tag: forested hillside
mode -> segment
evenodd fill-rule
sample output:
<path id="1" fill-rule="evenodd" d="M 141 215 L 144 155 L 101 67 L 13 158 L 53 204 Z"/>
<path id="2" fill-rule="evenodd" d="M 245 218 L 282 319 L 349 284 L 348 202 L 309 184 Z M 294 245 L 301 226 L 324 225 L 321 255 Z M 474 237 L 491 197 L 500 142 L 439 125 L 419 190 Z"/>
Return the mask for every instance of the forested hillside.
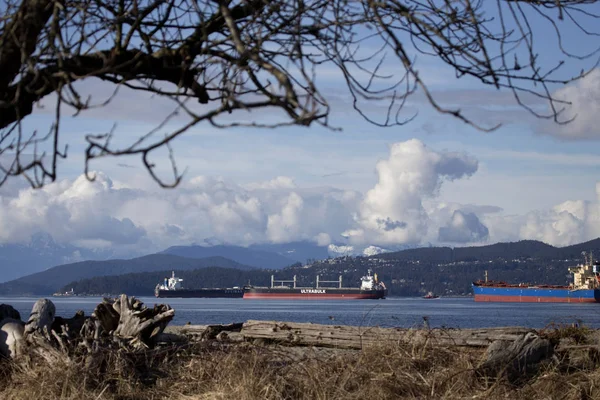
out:
<path id="1" fill-rule="evenodd" d="M 515 283 L 550 284 L 569 284 L 572 278 L 568 272 L 568 267 L 583 262 L 581 251 L 592 251 L 600 257 L 600 239 L 589 242 L 562 248 L 553 247 L 537 241 L 524 241 L 513 243 L 500 243 L 488 246 L 461 248 L 429 248 L 413 249 L 367 257 L 342 257 L 317 261 L 307 265 L 297 264 L 281 270 L 255 270 L 241 271 L 237 269 L 215 268 L 191 271 L 179 271 L 177 275 L 184 279 L 185 286 L 192 288 L 242 286 L 249 282 L 255 285 L 269 285 L 271 273 L 278 279 L 290 279 L 296 274 L 299 286 L 314 286 L 317 274 L 324 280 L 336 280 L 339 275 L 343 275 L 343 286 L 356 288 L 360 283 L 360 279 L 370 267 L 387 286 L 391 296 L 419 296 L 429 291 L 445 296 L 454 295 L 471 295 L 471 281 L 484 278 L 486 269 L 490 279 Z M 124 275 L 118 277 L 106 276 L 70 283 L 64 287 L 65 291 L 73 287 L 76 293 L 124 293 L 138 295 L 152 294 L 155 285 L 171 273 L 165 269 L 160 272 Z"/>
<path id="2" fill-rule="evenodd" d="M 66 284 L 77 280 L 95 277 L 118 275 L 130 273 L 160 271 L 176 269 L 183 270 L 194 270 L 200 268 L 215 266 L 229 268 L 244 269 L 248 270 L 253 268 L 222 257 L 212 257 L 201 259 L 192 259 L 166 254 L 154 254 L 147 256 L 126 260 L 87 261 L 62 265 L 34 274 L 23 277 L 0 285 L 0 294 L 9 295 L 45 295 L 53 293 Z"/>

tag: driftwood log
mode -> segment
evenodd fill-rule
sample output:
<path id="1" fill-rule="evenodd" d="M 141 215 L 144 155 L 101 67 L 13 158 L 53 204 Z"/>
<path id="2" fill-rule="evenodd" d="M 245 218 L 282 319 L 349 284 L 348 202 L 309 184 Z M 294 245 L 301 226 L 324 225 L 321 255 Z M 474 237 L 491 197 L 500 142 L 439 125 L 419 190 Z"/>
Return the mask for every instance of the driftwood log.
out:
<path id="1" fill-rule="evenodd" d="M 187 325 L 180 329 L 180 333 L 189 337 L 190 339 L 198 341 L 203 341 L 216 339 L 221 341 L 235 337 L 241 337 L 235 333 L 240 333 L 243 327 L 244 323 L 233 323 L 226 325 Z"/>
<path id="2" fill-rule="evenodd" d="M 367 327 L 250 320 L 242 324 L 220 325 L 187 325 L 181 329 L 179 333 L 186 335 L 192 340 L 247 341 L 290 346 L 304 346 L 356 350 L 379 344 L 403 344 L 419 346 L 449 346 L 487 348 L 482 360 L 477 369 L 480 376 L 493 378 L 504 377 L 515 383 L 529 374 L 537 373 L 540 367 L 553 358 L 555 343 L 542 337 L 533 329 L 518 327 L 511 327 L 476 329 L 414 329 Z"/>
<path id="3" fill-rule="evenodd" d="M 228 336 L 237 339 L 241 337 L 246 341 L 252 341 L 256 340 L 286 345 L 328 347 L 347 349 L 360 349 L 368 345 L 386 342 L 397 342 L 411 344 L 424 344 L 428 343 L 442 345 L 485 347 L 498 340 L 513 341 L 534 330 L 528 328 L 516 327 L 473 329 L 418 329 L 363 327 L 336 325 L 325 325 L 321 324 L 250 320 L 241 324 L 221 325 L 186 325 L 179 331 L 194 340 L 210 339 L 222 332 L 232 333 Z"/>

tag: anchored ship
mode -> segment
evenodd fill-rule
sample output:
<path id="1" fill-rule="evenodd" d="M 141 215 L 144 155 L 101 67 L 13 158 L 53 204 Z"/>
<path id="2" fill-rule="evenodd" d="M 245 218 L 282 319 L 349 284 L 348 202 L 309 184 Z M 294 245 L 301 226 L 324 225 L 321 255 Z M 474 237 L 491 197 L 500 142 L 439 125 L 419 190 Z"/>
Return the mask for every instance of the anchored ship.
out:
<path id="1" fill-rule="evenodd" d="M 589 303 L 600 302 L 600 262 L 593 261 L 592 254 L 588 257 L 584 252 L 584 263 L 569 268 L 569 272 L 573 274 L 573 283 L 567 286 L 562 285 L 532 285 L 523 283 L 517 284 L 509 284 L 497 281 L 488 281 L 487 270 L 485 274 L 485 280 L 479 280 L 472 283 L 475 301 L 482 302 L 545 302 L 554 303 L 558 302 L 575 303 Z"/>
<path id="2" fill-rule="evenodd" d="M 239 287 L 225 288 L 211 288 L 189 289 L 182 286 L 183 279 L 176 277 L 173 270 L 171 278 L 165 278 L 162 284 L 159 283 L 155 288 L 155 296 L 161 298 L 242 298 L 244 293 L 244 289 Z"/>
<path id="3" fill-rule="evenodd" d="M 383 282 L 378 281 L 377 274 L 371 275 L 372 270 L 368 270 L 367 275 L 361 278 L 361 286 L 357 288 L 342 287 L 342 276 L 340 275 L 338 280 L 334 281 L 326 281 L 320 280 L 317 274 L 315 287 L 298 287 L 295 274 L 292 280 L 275 280 L 273 274 L 271 277 L 271 283 L 270 287 L 256 287 L 250 286 L 246 287 L 243 295 L 244 299 L 353 299 L 384 299 L 387 295 L 387 288 Z M 337 287 L 324 287 L 320 284 L 337 284 Z"/>

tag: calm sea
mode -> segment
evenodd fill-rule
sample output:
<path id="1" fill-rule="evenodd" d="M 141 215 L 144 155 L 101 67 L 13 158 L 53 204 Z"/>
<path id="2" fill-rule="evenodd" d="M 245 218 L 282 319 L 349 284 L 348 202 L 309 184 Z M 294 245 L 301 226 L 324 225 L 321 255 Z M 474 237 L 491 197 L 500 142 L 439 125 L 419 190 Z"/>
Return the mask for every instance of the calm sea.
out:
<path id="1" fill-rule="evenodd" d="M 431 327 L 472 328 L 506 326 L 521 326 L 535 328 L 542 328 L 552 324 L 570 324 L 574 322 L 593 328 L 600 328 L 600 304 L 477 303 L 468 298 L 443 298 L 432 300 L 417 298 L 390 298 L 383 300 L 331 300 L 327 301 L 313 300 L 297 301 L 226 299 L 158 299 L 151 297 L 140 297 L 147 306 L 152 306 L 156 303 L 167 303 L 177 311 L 172 324 L 181 325 L 188 323 L 197 324 L 225 324 L 253 319 L 258 320 L 271 320 L 364 326 L 407 327 L 423 326 L 423 317 L 427 317 Z M 78 310 L 83 310 L 88 316 L 102 299 L 98 297 L 65 297 L 61 298 L 49 297 L 54 303 L 59 316 L 70 317 Z M 22 319 L 27 319 L 37 297 L 0 297 L 0 303 L 10 304 L 20 312 Z"/>

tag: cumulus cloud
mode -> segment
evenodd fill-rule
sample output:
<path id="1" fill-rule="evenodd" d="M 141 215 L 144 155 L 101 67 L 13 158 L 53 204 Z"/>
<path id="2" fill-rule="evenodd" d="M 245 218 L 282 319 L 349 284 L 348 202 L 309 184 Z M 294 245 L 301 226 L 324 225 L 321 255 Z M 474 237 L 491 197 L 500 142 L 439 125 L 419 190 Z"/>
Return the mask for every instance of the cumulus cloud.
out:
<path id="1" fill-rule="evenodd" d="M 58 242 L 73 242 L 89 240 L 103 241 L 109 244 L 136 244 L 145 234 L 144 229 L 135 225 L 128 217 L 118 218 L 111 215 L 110 210 L 130 195 L 126 191 L 118 194 L 112 189 L 112 181 L 100 173 L 96 182 L 92 183 L 81 177 L 71 183 L 64 182 L 49 185 L 42 190 L 21 189 L 16 196 L 0 198 L 0 242 L 28 242 L 33 233 L 42 232 L 50 233 Z"/>
<path id="2" fill-rule="evenodd" d="M 550 210 L 545 212 L 532 212 L 527 214 L 525 223 L 521 227 L 519 233 L 520 237 L 528 239 L 535 239 L 558 245 L 567 245 L 586 241 L 600 236 L 600 183 L 596 183 L 596 193 L 597 197 L 595 201 L 571 200 L 557 205 Z"/>
<path id="3" fill-rule="evenodd" d="M 349 238 L 352 243 L 359 244 L 372 243 L 389 244 L 419 243 L 427 233 L 429 217 L 423 205 L 423 200 L 437 195 L 444 180 L 453 180 L 472 175 L 477 171 L 478 163 L 476 159 L 463 153 L 449 152 L 439 152 L 429 148 L 419 140 L 414 139 L 404 142 L 396 143 L 391 146 L 388 159 L 380 161 L 377 165 L 378 182 L 366 195 L 355 217 L 357 227 L 344 232 L 344 236 Z"/>
<path id="4" fill-rule="evenodd" d="M 473 243 L 480 242 L 488 238 L 489 232 L 488 228 L 480 222 L 479 218 L 473 213 L 465 213 L 456 209 L 447 225 L 439 228 L 438 240 L 441 242 L 460 243 Z"/>
<path id="5" fill-rule="evenodd" d="M 135 247 L 147 252 L 161 250 L 171 245 L 201 242 L 207 237 L 219 242 L 243 245 L 267 242 L 284 242 L 296 240 L 312 240 L 325 245 L 352 223 L 352 212 L 362 197 L 358 193 L 331 188 L 297 188 L 292 179 L 283 177 L 243 187 L 217 177 L 196 176 L 174 191 L 133 189 L 114 184 L 106 175 L 99 173 L 95 182 L 89 182 L 82 176 L 73 181 L 63 181 L 51 184 L 40 190 L 24 188 L 15 193 L 7 193 L 0 197 L 0 243 L 27 243 L 35 232 L 49 232 L 59 243 L 70 243 L 87 247 Z"/>
<path id="6" fill-rule="evenodd" d="M 557 90 L 553 95 L 557 100 L 563 100 L 572 104 L 558 104 L 557 107 L 565 107 L 561 113 L 560 120 L 568 120 L 574 118 L 571 123 L 560 125 L 550 121 L 540 124 L 537 131 L 541 134 L 545 134 L 568 140 L 600 139 L 600 131 L 599 127 L 600 119 L 598 112 L 600 108 L 600 69 L 594 69 L 591 73 L 574 83 Z"/>
<path id="7" fill-rule="evenodd" d="M 89 248 L 110 247 L 116 251 L 134 249 L 138 253 L 157 251 L 173 245 L 201 243 L 210 237 L 210 243 L 226 243 L 242 245 L 308 240 L 330 248 L 333 254 L 375 246 L 388 249 L 430 243 L 478 243 L 534 239 L 561 246 L 589 240 L 600 236 L 600 182 L 597 186 L 597 198 L 593 200 L 572 199 L 547 210 L 533 211 L 524 215 L 505 215 L 500 207 L 492 205 L 458 204 L 441 202 L 438 197 L 440 185 L 452 185 L 451 181 L 468 177 L 478 171 L 477 159 L 462 153 L 435 151 L 416 139 L 391 145 L 389 156 L 375 165 L 377 176 L 371 189 L 364 193 L 327 187 L 299 187 L 291 177 L 279 176 L 271 180 L 242 186 L 218 177 L 200 176 L 190 179 L 174 190 L 161 190 L 154 187 L 136 188 L 115 182 L 100 172 L 95 182 L 89 182 L 83 177 L 53 183 L 40 190 L 23 187 L 3 187 L 0 193 L 0 243 L 28 243 L 33 235 L 39 232 L 50 233 L 58 243 L 68 243 Z"/>
<path id="8" fill-rule="evenodd" d="M 600 181 L 596 185 L 596 200 L 571 200 L 563 202 L 547 210 L 534 210 L 522 215 L 511 215 L 493 214 L 482 216 L 482 221 L 489 229 L 489 241 L 493 242 L 525 239 L 538 240 L 556 246 L 565 246 L 590 240 L 600 237 Z"/>

